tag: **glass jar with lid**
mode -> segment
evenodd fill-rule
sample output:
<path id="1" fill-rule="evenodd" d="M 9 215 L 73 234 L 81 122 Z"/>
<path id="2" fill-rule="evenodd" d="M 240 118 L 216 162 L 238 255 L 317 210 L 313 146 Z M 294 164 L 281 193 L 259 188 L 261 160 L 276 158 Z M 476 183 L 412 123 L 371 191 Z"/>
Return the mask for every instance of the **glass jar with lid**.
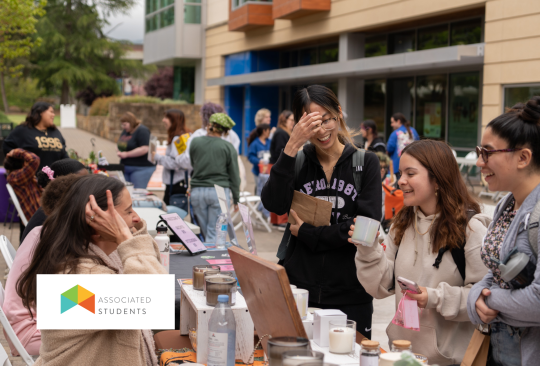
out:
<path id="1" fill-rule="evenodd" d="M 412 345 L 410 341 L 404 340 L 395 340 L 392 342 L 391 351 L 393 352 L 397 352 L 410 351 L 412 354 Z"/>
<path id="2" fill-rule="evenodd" d="M 379 346 L 379 342 L 365 339 L 361 341 L 360 358 L 360 366 L 379 366 L 379 358 L 381 353 Z"/>

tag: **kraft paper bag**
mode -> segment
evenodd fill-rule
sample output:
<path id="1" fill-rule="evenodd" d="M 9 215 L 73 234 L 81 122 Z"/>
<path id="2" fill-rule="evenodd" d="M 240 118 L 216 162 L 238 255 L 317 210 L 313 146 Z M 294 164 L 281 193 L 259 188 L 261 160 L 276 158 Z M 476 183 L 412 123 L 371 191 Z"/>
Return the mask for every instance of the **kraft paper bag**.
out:
<path id="1" fill-rule="evenodd" d="M 477 329 L 475 329 L 469 344 L 462 361 L 461 366 L 485 366 L 487 362 L 489 350 L 490 340 L 490 336 L 485 334 L 481 332 Z"/>
<path id="2" fill-rule="evenodd" d="M 303 221 L 316 227 L 323 226 L 329 226 L 331 217 L 332 208 L 333 206 L 331 202 L 319 199 L 302 193 L 298 191 L 294 191 L 293 199 L 291 207 Z M 293 225 L 296 223 L 292 215 L 289 214 L 288 222 Z"/>

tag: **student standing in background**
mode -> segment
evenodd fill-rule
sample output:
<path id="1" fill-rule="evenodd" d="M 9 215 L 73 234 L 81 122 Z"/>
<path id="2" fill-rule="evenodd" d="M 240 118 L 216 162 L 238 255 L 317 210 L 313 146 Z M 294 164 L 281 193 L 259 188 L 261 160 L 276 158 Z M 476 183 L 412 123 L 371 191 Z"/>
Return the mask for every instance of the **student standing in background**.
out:
<path id="1" fill-rule="evenodd" d="M 388 139 L 387 148 L 388 153 L 392 159 L 393 163 L 394 175 L 399 171 L 399 163 L 401 154 L 404 148 L 412 142 L 420 139 L 416 130 L 412 127 L 403 114 L 398 112 L 391 117 L 391 125 L 394 130 Z"/>
<path id="2" fill-rule="evenodd" d="M 260 171 L 260 164 L 266 166 L 269 162 L 271 140 L 269 140 L 270 130 L 270 125 L 265 123 L 258 125 L 255 131 L 255 135 L 250 136 L 247 142 L 249 147 L 248 160 L 253 164 L 252 173 L 254 174 L 256 182 L 256 195 L 260 196 L 262 188 L 268 179 L 269 173 Z M 270 214 L 268 210 L 267 211 L 261 203 L 258 210 L 263 212 L 265 218 L 269 218 Z"/>

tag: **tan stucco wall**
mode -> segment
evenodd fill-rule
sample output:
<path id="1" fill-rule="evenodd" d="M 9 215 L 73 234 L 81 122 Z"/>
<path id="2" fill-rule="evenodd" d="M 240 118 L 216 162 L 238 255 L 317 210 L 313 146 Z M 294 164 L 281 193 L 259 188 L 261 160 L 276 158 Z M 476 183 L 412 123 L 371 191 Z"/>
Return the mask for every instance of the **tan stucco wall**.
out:
<path id="1" fill-rule="evenodd" d="M 450 1 L 436 0 L 333 0 L 331 12 L 306 16 L 293 21 L 287 20 L 276 20 L 273 28 L 268 27 L 246 32 L 229 32 L 227 24 L 206 30 L 206 56 L 205 79 L 210 79 L 224 76 L 224 56 L 238 52 L 276 47 L 292 43 L 307 41 L 354 31 L 360 31 L 407 22 L 423 18 L 442 15 L 472 8 L 482 7 L 486 0 L 454 0 Z M 218 87 L 205 87 L 205 100 L 223 103 L 222 89 Z"/>
<path id="2" fill-rule="evenodd" d="M 503 85 L 510 84 L 540 82 L 540 0 L 489 0 L 486 4 L 485 27 L 485 41 L 484 76 L 482 122 L 483 127 L 495 117 L 501 114 L 503 106 Z"/>
<path id="3" fill-rule="evenodd" d="M 222 23 L 228 20 L 228 6 L 229 0 L 207 0 L 207 15 L 206 26 L 209 27 L 215 26 L 217 24 Z"/>

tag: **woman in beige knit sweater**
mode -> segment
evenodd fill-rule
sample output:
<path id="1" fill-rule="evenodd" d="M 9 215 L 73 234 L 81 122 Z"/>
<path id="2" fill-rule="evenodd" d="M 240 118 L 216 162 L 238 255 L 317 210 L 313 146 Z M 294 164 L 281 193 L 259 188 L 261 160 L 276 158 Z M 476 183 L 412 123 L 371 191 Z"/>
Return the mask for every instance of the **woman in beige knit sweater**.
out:
<path id="1" fill-rule="evenodd" d="M 390 341 L 402 339 L 411 341 L 414 352 L 427 356 L 430 364 L 451 365 L 460 364 L 474 330 L 467 313 L 467 297 L 472 285 L 482 279 L 486 272 L 480 257 L 480 248 L 490 220 L 488 216 L 481 214 L 479 205 L 470 195 L 460 175 L 458 166 L 450 148 L 443 142 L 426 140 L 411 143 L 402 152 L 399 169 L 401 176 L 398 182 L 404 193 L 404 207 L 397 215 L 383 244 L 370 247 L 357 245 L 356 263 L 358 279 L 369 294 L 380 299 L 396 294 L 396 308 L 403 295 L 395 279 L 400 276 L 417 283 L 423 293 L 407 295 L 418 302 L 421 331 L 414 331 L 390 323 L 386 331 Z M 463 265 L 457 266 L 456 259 L 460 251 Z M 440 255 L 440 250 L 445 247 L 450 249 Z M 436 265 L 439 256 L 440 262 Z"/>
<path id="2" fill-rule="evenodd" d="M 22 299 L 25 307 L 36 309 L 36 274 L 164 274 L 165 270 L 161 264 L 157 245 L 147 231 L 146 225 L 133 210 L 129 193 L 120 181 L 100 175 L 93 175 L 79 178 L 66 193 L 56 209 L 46 220 L 41 230 L 40 241 L 37 246 L 31 263 L 20 279 L 17 285 L 17 292 Z M 58 366 L 79 365 L 156 366 L 157 362 L 152 332 L 148 330 L 41 330 L 42 344 L 36 365 Z"/>

